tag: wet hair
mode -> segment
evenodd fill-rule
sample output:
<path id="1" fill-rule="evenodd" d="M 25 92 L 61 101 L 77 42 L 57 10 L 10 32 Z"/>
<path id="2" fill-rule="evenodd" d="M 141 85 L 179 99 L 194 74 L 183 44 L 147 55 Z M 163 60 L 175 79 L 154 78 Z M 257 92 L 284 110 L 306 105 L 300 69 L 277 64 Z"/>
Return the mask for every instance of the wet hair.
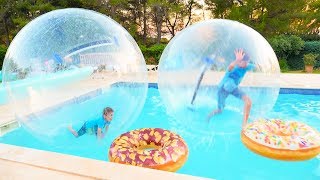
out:
<path id="1" fill-rule="evenodd" d="M 103 113 L 104 115 L 108 114 L 112 112 L 113 112 L 115 111 L 111 108 L 109 107 L 105 107 L 107 108 L 104 108 Z"/>

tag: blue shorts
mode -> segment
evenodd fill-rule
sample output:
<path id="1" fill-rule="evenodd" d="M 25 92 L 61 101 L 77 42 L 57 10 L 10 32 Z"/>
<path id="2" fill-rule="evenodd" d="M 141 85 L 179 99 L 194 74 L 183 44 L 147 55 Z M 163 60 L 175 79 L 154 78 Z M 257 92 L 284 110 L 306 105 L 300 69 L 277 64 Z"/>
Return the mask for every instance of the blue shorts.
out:
<path id="1" fill-rule="evenodd" d="M 219 110 L 223 110 L 225 106 L 225 101 L 227 97 L 228 97 L 230 93 L 231 94 L 236 97 L 240 99 L 242 99 L 246 94 L 238 88 L 238 87 L 233 90 L 232 92 L 228 92 L 225 90 L 224 90 L 223 86 L 218 89 L 218 108 Z"/>
<path id="2" fill-rule="evenodd" d="M 78 130 L 77 134 L 78 132 L 78 137 L 79 137 L 85 134 L 86 132 L 87 134 L 87 130 L 86 123 Z M 96 136 L 97 134 L 97 132 L 98 126 L 94 126 L 93 128 L 93 132 L 94 132 Z"/>

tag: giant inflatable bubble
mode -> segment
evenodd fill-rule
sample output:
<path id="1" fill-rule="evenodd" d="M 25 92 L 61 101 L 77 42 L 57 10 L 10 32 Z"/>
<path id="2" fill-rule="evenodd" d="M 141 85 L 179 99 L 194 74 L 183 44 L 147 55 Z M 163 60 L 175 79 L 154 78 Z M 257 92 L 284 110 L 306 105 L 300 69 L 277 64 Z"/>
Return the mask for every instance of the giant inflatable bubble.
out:
<path id="1" fill-rule="evenodd" d="M 68 125 L 72 124 L 75 129 L 79 129 L 86 120 L 102 116 L 103 108 L 108 106 L 114 109 L 114 118 L 109 130 L 120 130 L 129 126 L 139 114 L 145 101 L 147 89 L 147 78 L 145 61 L 141 52 L 135 41 L 123 27 L 110 18 L 102 14 L 89 10 L 72 8 L 52 11 L 35 19 L 25 26 L 16 36 L 10 46 L 5 57 L 3 71 L 3 82 L 7 90 L 10 100 L 10 104 L 15 113 L 17 118 L 22 125 L 39 137 L 50 138 L 65 132 Z"/>
<path id="2" fill-rule="evenodd" d="M 257 118 L 262 117 L 272 108 L 276 101 L 279 91 L 278 78 L 279 80 L 280 70 L 277 58 L 272 48 L 264 38 L 264 37 L 251 28 L 238 22 L 229 20 L 216 19 L 201 22 L 193 25 L 183 30 L 172 39 L 165 49 L 161 57 L 159 65 L 159 90 L 168 112 L 175 117 L 171 121 L 178 131 L 207 138 L 202 134 L 208 133 L 211 135 L 218 134 L 237 133 L 241 130 L 244 108 L 243 96 L 234 90 L 238 88 L 251 99 L 252 104 L 250 114 L 249 121 L 253 121 Z M 241 77 L 242 72 L 232 73 L 233 77 L 229 74 L 227 74 L 229 65 L 236 60 L 235 51 L 241 51 L 244 59 L 251 68 Z M 225 99 L 225 105 L 221 114 L 217 114 L 210 119 L 208 117 L 209 113 L 218 108 L 218 89 L 224 84 L 224 94 L 228 95 Z M 231 83 L 221 83 L 227 82 L 231 79 Z M 227 78 L 223 77 L 231 76 Z"/>

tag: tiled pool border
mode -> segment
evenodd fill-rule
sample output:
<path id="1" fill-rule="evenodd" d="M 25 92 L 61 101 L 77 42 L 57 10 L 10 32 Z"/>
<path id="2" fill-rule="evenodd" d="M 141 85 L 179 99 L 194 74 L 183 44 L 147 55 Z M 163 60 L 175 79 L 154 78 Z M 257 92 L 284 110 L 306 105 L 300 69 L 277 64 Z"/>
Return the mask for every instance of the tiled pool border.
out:
<path id="1" fill-rule="evenodd" d="M 280 88 L 280 94 L 293 94 L 310 95 L 320 95 L 320 89 L 313 89 L 297 88 Z M 154 88 L 158 89 L 158 83 L 149 83 L 148 86 L 150 88 Z"/>

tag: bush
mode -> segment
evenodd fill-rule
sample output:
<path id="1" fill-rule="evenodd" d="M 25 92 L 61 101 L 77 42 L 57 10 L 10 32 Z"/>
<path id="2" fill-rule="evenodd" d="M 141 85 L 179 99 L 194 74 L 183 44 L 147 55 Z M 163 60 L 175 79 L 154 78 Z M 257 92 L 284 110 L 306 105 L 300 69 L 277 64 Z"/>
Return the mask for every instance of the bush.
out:
<path id="1" fill-rule="evenodd" d="M 305 43 L 304 51 L 307 53 L 319 53 L 320 51 L 320 41 L 310 41 Z"/>
<path id="2" fill-rule="evenodd" d="M 158 64 L 162 53 L 165 48 L 166 44 L 156 44 L 149 47 L 144 46 L 146 45 L 140 45 L 140 48 L 143 54 L 145 59 L 146 59 L 147 64 Z"/>
<path id="3" fill-rule="evenodd" d="M 279 65 L 282 73 L 283 72 L 287 72 L 289 69 L 289 67 L 286 60 L 285 59 L 281 59 L 279 61 Z"/>
<path id="4" fill-rule="evenodd" d="M 279 35 L 270 39 L 270 43 L 274 50 L 279 60 L 280 59 L 285 59 L 287 63 L 286 64 L 288 65 L 288 69 L 293 70 L 297 70 L 302 69 L 304 68 L 303 57 L 301 52 L 304 50 L 305 43 L 300 37 L 293 35 Z"/>
<path id="5" fill-rule="evenodd" d="M 316 58 L 318 57 L 318 54 L 317 54 L 307 53 L 309 54 L 305 54 L 303 58 L 304 62 L 305 65 L 309 65 L 314 66 L 316 62 Z"/>
<path id="6" fill-rule="evenodd" d="M 317 34 L 304 34 L 299 36 L 305 41 L 320 41 L 320 36 Z"/>
<path id="7" fill-rule="evenodd" d="M 304 69 L 303 54 L 303 53 L 298 54 L 300 55 L 290 55 L 287 60 L 287 63 L 290 70 L 300 70 Z"/>
<path id="8" fill-rule="evenodd" d="M 298 55 L 300 52 L 304 47 L 304 42 L 300 37 L 293 35 L 279 35 L 270 39 L 270 43 L 276 54 L 279 59 L 285 59 L 289 60 L 288 58 L 289 56 Z"/>
<path id="9" fill-rule="evenodd" d="M 166 45 L 164 44 L 156 44 L 152 46 L 149 48 L 150 57 L 151 56 L 155 57 L 155 59 L 159 62 L 161 56 L 164 49 L 165 49 Z"/>
<path id="10" fill-rule="evenodd" d="M 315 69 L 319 69 L 320 67 L 320 57 L 319 55 L 316 59 L 316 62 L 314 66 Z"/>
<path id="11" fill-rule="evenodd" d="M 308 41 L 310 42 L 306 42 L 305 45 L 303 52 L 305 54 L 311 53 L 314 54 L 319 54 L 320 50 L 320 41 Z M 314 61 L 316 61 L 314 65 L 314 68 L 320 68 L 320 56 L 317 56 L 316 60 Z M 302 56 L 301 58 L 303 58 Z"/>

